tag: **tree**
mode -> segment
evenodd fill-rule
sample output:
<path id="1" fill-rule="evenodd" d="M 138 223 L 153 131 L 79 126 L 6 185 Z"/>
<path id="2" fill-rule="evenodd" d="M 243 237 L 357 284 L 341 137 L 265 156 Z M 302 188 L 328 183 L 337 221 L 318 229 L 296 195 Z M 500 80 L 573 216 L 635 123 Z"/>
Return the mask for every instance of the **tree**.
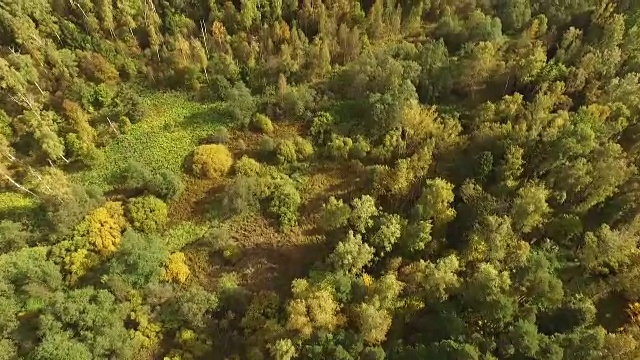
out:
<path id="1" fill-rule="evenodd" d="M 500 0 L 497 5 L 499 15 L 505 29 L 510 32 L 514 32 L 522 29 L 531 18 L 531 5 L 529 0 Z"/>
<path id="2" fill-rule="evenodd" d="M 510 294 L 511 281 L 509 272 L 496 270 L 496 267 L 490 264 L 480 264 L 472 276 L 467 280 L 465 288 L 463 291 L 463 297 L 466 304 L 476 309 L 475 313 L 480 316 L 485 326 L 503 326 L 511 320 L 515 314 L 516 306 L 516 299 Z"/>
<path id="3" fill-rule="evenodd" d="M 468 246 L 465 253 L 467 259 L 473 261 L 490 263 L 498 268 L 506 267 L 511 268 L 517 267 L 521 265 L 525 262 L 530 250 L 529 244 L 521 240 L 514 232 L 511 226 L 511 222 L 508 217 L 486 216 L 479 221 L 470 232 Z"/>
<path id="4" fill-rule="evenodd" d="M 329 257 L 329 262 L 333 265 L 336 270 L 354 274 L 360 272 L 370 263 L 373 258 L 375 250 L 367 244 L 362 242 L 361 234 L 354 234 L 353 231 L 349 231 L 345 240 L 339 242 L 333 252 Z"/>
<path id="5" fill-rule="evenodd" d="M 291 182 L 283 181 L 285 182 L 279 182 L 275 187 L 271 196 L 268 211 L 272 214 L 278 217 L 280 227 L 284 230 L 289 230 L 297 224 L 298 216 L 298 209 L 302 201 L 298 191 Z"/>
<path id="6" fill-rule="evenodd" d="M 372 217 L 376 216 L 378 214 L 378 210 L 376 206 L 375 201 L 370 195 L 363 195 L 362 197 L 354 199 L 351 204 L 352 206 L 352 210 L 349 221 L 356 231 L 363 234 L 367 229 L 373 225 Z"/>
<path id="7" fill-rule="evenodd" d="M 127 205 L 127 215 L 130 220 L 132 225 L 135 229 L 148 234 L 155 232 L 161 229 L 167 221 L 168 217 L 168 212 L 167 205 L 161 200 L 153 196 L 148 195 L 131 199 Z"/>
<path id="8" fill-rule="evenodd" d="M 330 230 L 341 228 L 348 224 L 349 219 L 351 212 L 351 208 L 340 199 L 337 199 L 331 195 L 327 203 L 323 204 L 320 215 L 319 224 L 323 229 Z"/>
<path id="9" fill-rule="evenodd" d="M 379 220 L 379 225 L 378 229 L 371 237 L 369 241 L 378 250 L 381 255 L 391 252 L 395 243 L 401 238 L 404 228 L 406 225 L 406 221 L 396 214 L 384 214 Z"/>
<path id="10" fill-rule="evenodd" d="M 326 330 L 330 331 L 336 328 L 340 322 L 339 312 L 340 306 L 336 301 L 330 290 L 325 288 L 317 288 L 309 284 L 306 280 L 296 279 L 292 283 L 293 300 L 290 301 L 287 307 L 288 318 L 287 323 L 287 328 L 299 332 L 304 338 L 308 338 L 312 334 L 314 330 Z"/>
<path id="11" fill-rule="evenodd" d="M 215 144 L 210 145 L 201 145 L 194 150 L 193 157 L 193 171 L 197 176 L 211 178 L 216 178 L 224 175 L 230 170 L 233 163 L 233 159 L 231 154 L 227 148 L 223 145 Z"/>
<path id="12" fill-rule="evenodd" d="M 421 261 L 413 263 L 402 269 L 403 279 L 407 284 L 408 291 L 416 294 L 431 302 L 439 302 L 446 301 L 449 296 L 459 290 L 463 280 L 457 275 L 460 270 L 460 263 L 457 255 L 450 255 L 441 259 L 435 264 L 429 261 Z"/>
<path id="13" fill-rule="evenodd" d="M 240 81 L 234 84 L 232 88 L 228 90 L 224 96 L 226 103 L 226 109 L 233 121 L 243 126 L 248 125 L 252 116 L 256 111 L 257 104 L 249 89 Z"/>
<path id="14" fill-rule="evenodd" d="M 456 215 L 456 211 L 450 206 L 454 199 L 453 189 L 453 185 L 443 179 L 438 178 L 425 181 L 422 194 L 417 204 L 417 210 L 421 218 L 426 220 L 430 219 L 433 221 L 433 225 L 439 227 L 451 221 Z"/>
<path id="15" fill-rule="evenodd" d="M 276 341 L 273 345 L 269 347 L 270 353 L 275 360 L 290 360 L 295 358 L 298 354 L 295 347 L 293 343 L 290 339 L 284 338 L 286 339 L 280 339 Z"/>
<path id="16" fill-rule="evenodd" d="M 86 358 L 87 351 L 91 354 L 90 358 L 108 357 L 110 353 L 122 358 L 130 357 L 138 347 L 129 336 L 129 333 L 125 326 L 125 321 L 129 313 L 125 305 L 117 303 L 112 294 L 105 290 L 96 290 L 92 288 L 75 289 L 65 294 L 57 293 L 52 299 L 44 314 L 40 318 L 40 327 L 39 331 L 42 337 L 51 341 L 44 343 L 46 347 L 42 348 L 43 356 L 50 354 L 57 358 L 55 354 L 61 351 L 58 346 L 71 346 L 64 351 L 72 351 L 73 356 L 79 359 Z M 64 328 L 83 328 L 85 331 L 65 334 Z"/>
<path id="17" fill-rule="evenodd" d="M 134 288 L 141 288 L 149 284 L 157 283 L 161 279 L 163 271 L 163 266 L 169 255 L 165 242 L 161 238 L 156 235 L 146 235 L 137 233 L 133 231 L 127 231 L 124 235 L 124 240 L 118 250 L 114 253 L 113 258 L 108 262 L 107 282 L 119 280 L 124 282 Z"/>
<path id="18" fill-rule="evenodd" d="M 544 222 L 545 218 L 551 211 L 546 201 L 549 194 L 548 190 L 544 186 L 532 184 L 528 184 L 518 190 L 517 195 L 514 201 L 512 209 L 512 217 L 515 228 L 523 233 L 527 233 L 539 226 Z"/>
<path id="19" fill-rule="evenodd" d="M 577 255 L 582 265 L 592 272 L 602 274 L 614 273 L 620 270 L 630 263 L 632 257 L 638 253 L 637 244 L 637 239 L 634 233 L 627 230 L 617 230 L 611 229 L 607 224 L 603 224 L 594 232 L 587 232 L 584 236 L 584 242 Z"/>
<path id="20" fill-rule="evenodd" d="M 2 220 L 0 223 L 0 253 L 6 253 L 18 250 L 27 246 L 29 241 L 33 237 L 29 232 L 25 230 L 22 224 L 14 222 L 10 220 Z"/>
<path id="21" fill-rule="evenodd" d="M 356 306 L 355 311 L 356 323 L 358 328 L 365 340 L 367 342 L 371 344 L 378 344 L 386 339 L 386 335 L 390 328 L 392 320 L 390 315 L 385 309 L 380 309 L 373 305 L 365 303 L 363 303 Z"/>

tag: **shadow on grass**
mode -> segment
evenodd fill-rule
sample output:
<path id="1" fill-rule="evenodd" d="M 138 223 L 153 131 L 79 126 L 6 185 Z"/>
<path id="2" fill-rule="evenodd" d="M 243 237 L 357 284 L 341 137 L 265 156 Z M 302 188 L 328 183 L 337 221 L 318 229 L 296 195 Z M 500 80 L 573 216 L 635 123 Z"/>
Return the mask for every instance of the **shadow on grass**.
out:
<path id="1" fill-rule="evenodd" d="M 208 129 L 212 129 L 218 126 L 233 127 L 233 120 L 230 115 L 228 110 L 225 107 L 225 103 L 214 103 L 208 105 L 204 110 L 195 112 L 185 117 L 179 126 L 190 129 L 197 128 Z"/>

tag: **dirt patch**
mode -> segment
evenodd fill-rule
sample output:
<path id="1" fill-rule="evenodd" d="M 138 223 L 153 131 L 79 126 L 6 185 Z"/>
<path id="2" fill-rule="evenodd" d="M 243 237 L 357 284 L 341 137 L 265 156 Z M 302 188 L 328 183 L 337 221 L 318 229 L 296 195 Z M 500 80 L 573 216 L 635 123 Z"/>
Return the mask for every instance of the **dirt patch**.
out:
<path id="1" fill-rule="evenodd" d="M 323 259 L 329 251 L 322 237 L 303 236 L 300 232 L 280 233 L 274 223 L 260 215 L 252 215 L 232 219 L 229 224 L 232 231 L 232 236 L 241 249 L 241 255 L 237 261 L 232 264 L 216 254 L 212 254 L 209 249 L 202 247 L 194 247 L 186 252 L 192 266 L 192 272 L 199 282 L 212 289 L 220 275 L 227 272 L 237 272 L 244 286 L 252 291 L 263 290 L 287 291 L 292 280 L 298 277 L 303 277 L 310 265 Z"/>

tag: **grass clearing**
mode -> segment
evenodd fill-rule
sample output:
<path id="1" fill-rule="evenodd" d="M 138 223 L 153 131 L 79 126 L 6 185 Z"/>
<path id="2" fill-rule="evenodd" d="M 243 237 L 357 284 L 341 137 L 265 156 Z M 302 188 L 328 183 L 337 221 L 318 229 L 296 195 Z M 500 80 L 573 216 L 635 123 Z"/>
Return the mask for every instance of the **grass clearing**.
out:
<path id="1" fill-rule="evenodd" d="M 129 160 L 135 160 L 145 165 L 152 171 L 167 169 L 179 174 L 183 174 L 183 165 L 186 157 L 190 154 L 200 141 L 208 136 L 219 126 L 227 123 L 226 117 L 222 114 L 221 103 L 203 104 L 189 99 L 183 94 L 172 92 L 145 94 L 142 101 L 146 109 L 145 118 L 131 127 L 128 132 L 117 137 L 107 146 L 101 150 L 104 156 L 102 161 L 90 169 L 74 174 L 73 178 L 81 184 L 95 186 L 105 191 L 111 190 L 110 179 L 119 173 Z"/>
<path id="2" fill-rule="evenodd" d="M 0 192 L 0 214 L 6 214 L 16 212 L 28 212 L 33 211 L 38 205 L 38 201 L 33 197 L 29 195 L 23 193 L 11 192 Z"/>

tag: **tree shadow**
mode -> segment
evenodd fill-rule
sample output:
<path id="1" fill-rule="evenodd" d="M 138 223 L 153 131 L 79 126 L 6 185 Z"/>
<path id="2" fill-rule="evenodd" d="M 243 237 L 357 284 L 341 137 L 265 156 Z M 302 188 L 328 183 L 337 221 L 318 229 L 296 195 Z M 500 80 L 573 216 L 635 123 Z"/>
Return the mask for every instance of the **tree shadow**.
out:
<path id="1" fill-rule="evenodd" d="M 184 119 L 179 126 L 185 128 L 209 128 L 213 125 L 219 125 L 228 127 L 232 127 L 234 125 L 231 117 L 227 109 L 225 109 L 222 103 L 214 103 L 208 105 L 206 109 L 192 113 L 184 118 Z"/>

